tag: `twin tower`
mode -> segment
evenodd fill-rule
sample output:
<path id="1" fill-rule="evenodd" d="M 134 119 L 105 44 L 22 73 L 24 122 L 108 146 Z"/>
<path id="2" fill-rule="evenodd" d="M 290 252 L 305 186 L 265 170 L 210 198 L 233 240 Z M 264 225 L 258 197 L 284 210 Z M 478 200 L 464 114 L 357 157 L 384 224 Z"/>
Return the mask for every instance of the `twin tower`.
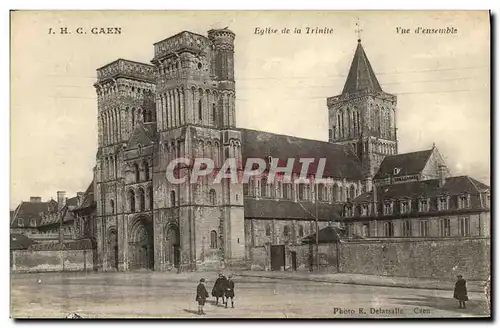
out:
<path id="1" fill-rule="evenodd" d="M 227 29 L 209 30 L 208 37 L 185 31 L 154 44 L 154 55 L 152 65 L 119 59 L 97 70 L 96 90 L 98 98 L 98 148 L 94 173 L 94 193 L 97 204 L 96 223 L 93 228 L 97 243 L 98 265 L 102 270 L 127 270 L 141 268 L 168 270 L 174 268 L 200 269 L 221 261 L 237 263 L 245 258 L 244 200 L 242 184 L 232 184 L 226 180 L 221 183 L 212 183 L 212 177 L 201 178 L 197 183 L 171 184 L 166 178 L 167 165 L 175 158 L 212 158 L 217 169 L 230 157 L 242 166 L 242 136 L 235 124 L 234 33 Z M 342 94 L 328 99 L 330 142 L 342 144 L 355 150 L 368 178 L 372 178 L 385 155 L 397 154 L 395 119 L 396 97 L 383 92 L 359 41 Z M 178 174 L 190 175 L 192 167 L 181 166 Z"/>
<path id="2" fill-rule="evenodd" d="M 119 59 L 97 70 L 98 79 L 95 85 L 98 97 L 98 127 L 99 137 L 94 182 L 97 205 L 96 228 L 99 262 L 103 270 L 126 270 L 140 268 L 166 270 L 176 267 L 195 269 L 224 259 L 237 261 L 244 258 L 244 231 L 243 186 L 228 182 L 213 185 L 208 177 L 193 184 L 172 184 L 165 178 L 168 162 L 179 157 L 193 158 L 200 157 L 212 158 L 217 168 L 228 158 L 237 158 L 241 164 L 241 133 L 235 127 L 234 34 L 228 29 L 209 30 L 206 36 L 184 31 L 155 44 L 152 65 Z M 179 174 L 190 174 L 191 167 L 181 167 Z"/>

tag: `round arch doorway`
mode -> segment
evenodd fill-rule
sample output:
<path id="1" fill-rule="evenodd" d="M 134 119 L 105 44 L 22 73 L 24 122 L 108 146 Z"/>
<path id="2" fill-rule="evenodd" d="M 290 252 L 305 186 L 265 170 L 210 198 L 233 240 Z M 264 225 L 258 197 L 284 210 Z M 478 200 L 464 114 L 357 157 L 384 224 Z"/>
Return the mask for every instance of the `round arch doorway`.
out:
<path id="1" fill-rule="evenodd" d="M 107 249 L 108 251 L 107 257 L 108 265 L 109 269 L 113 270 L 117 270 L 118 268 L 118 241 L 117 234 L 116 230 L 113 228 L 108 231 L 107 243 L 108 245 Z"/>
<path id="2" fill-rule="evenodd" d="M 133 270 L 140 269 L 147 269 L 152 270 L 154 267 L 154 250 L 153 229 L 152 224 L 146 217 L 142 217 L 135 220 L 130 230 L 129 253 L 129 268 Z"/>
<path id="3" fill-rule="evenodd" d="M 179 230 L 177 225 L 171 224 L 165 228 L 165 241 L 164 239 L 165 245 L 165 263 L 178 269 L 180 265 L 180 235 Z"/>

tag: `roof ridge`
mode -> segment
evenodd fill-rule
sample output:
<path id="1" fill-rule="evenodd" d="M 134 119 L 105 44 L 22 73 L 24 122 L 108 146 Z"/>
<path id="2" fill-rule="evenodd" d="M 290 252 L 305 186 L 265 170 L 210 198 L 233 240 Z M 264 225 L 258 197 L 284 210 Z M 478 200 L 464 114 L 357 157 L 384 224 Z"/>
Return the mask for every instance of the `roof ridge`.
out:
<path id="1" fill-rule="evenodd" d="M 257 132 L 260 134 L 264 133 L 277 136 L 294 138 L 303 140 L 307 141 L 311 141 L 318 142 L 331 145 L 342 147 L 345 147 L 346 145 L 334 143 L 327 141 L 302 137 L 295 136 L 286 134 L 274 133 L 275 132 L 264 131 L 253 129 L 243 128 L 239 128 L 240 130 L 244 130 L 252 132 Z"/>

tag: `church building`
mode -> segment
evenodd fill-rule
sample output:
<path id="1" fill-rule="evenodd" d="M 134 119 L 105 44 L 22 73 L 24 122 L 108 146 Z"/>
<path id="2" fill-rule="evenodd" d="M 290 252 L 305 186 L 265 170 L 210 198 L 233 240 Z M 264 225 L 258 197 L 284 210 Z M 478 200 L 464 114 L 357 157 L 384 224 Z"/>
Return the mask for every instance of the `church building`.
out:
<path id="1" fill-rule="evenodd" d="M 335 223 L 344 225 L 367 237 L 385 236 L 376 215 L 384 186 L 415 184 L 444 179 L 451 188 L 462 188 L 455 184 L 436 148 L 430 151 L 399 155 L 396 123 L 397 97 L 383 91 L 359 39 L 345 85 L 340 95 L 325 99 L 329 116 L 329 142 L 239 128 L 236 124 L 234 61 L 235 34 L 228 29 L 214 29 L 203 35 L 184 31 L 154 44 L 154 55 L 150 64 L 118 59 L 97 70 L 96 90 L 98 99 L 98 146 L 94 176 L 92 198 L 95 203 L 95 221 L 90 223 L 97 243 L 98 269 L 125 271 L 137 269 L 166 270 L 207 270 L 228 267 L 247 267 L 271 245 L 284 258 L 289 256 L 286 246 L 300 244 L 303 238 Z M 231 183 L 227 178 L 216 184 L 210 175 L 193 183 L 173 184 L 166 178 L 167 165 L 179 157 L 212 159 L 217 170 L 229 158 L 235 158 L 240 171 L 248 158 L 263 158 L 270 164 L 273 158 L 284 162 L 289 158 L 326 158 L 323 180 L 320 184 L 299 181 L 300 170 L 293 169 L 292 182 L 267 181 L 265 174 L 251 179 L 248 183 Z M 177 174 L 191 174 L 192 165 L 180 165 Z M 489 188 L 468 178 L 480 191 L 485 198 Z M 365 203 L 371 207 L 371 213 L 366 208 L 365 222 L 354 217 L 363 213 Z M 403 206 L 398 199 L 392 206 Z"/>

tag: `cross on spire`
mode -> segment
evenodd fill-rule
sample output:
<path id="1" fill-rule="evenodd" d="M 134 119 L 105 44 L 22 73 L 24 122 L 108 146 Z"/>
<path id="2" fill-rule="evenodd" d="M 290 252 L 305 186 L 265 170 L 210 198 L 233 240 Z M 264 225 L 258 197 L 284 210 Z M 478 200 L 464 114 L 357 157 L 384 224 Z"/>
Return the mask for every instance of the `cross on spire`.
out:
<path id="1" fill-rule="evenodd" d="M 358 16 L 356 24 L 357 28 L 355 31 L 356 33 L 357 31 L 358 41 L 359 42 L 361 42 L 361 32 L 363 31 L 360 26 L 359 18 Z"/>

